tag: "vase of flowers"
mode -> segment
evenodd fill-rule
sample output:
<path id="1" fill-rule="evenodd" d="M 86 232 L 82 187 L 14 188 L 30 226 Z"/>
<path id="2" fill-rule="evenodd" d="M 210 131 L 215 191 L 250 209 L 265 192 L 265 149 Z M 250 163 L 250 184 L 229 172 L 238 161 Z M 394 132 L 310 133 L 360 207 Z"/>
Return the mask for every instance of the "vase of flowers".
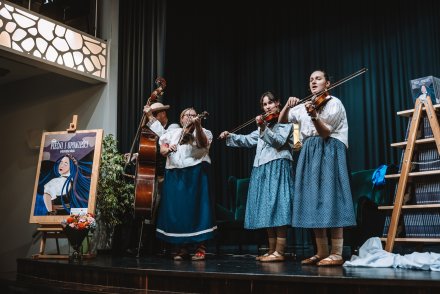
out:
<path id="1" fill-rule="evenodd" d="M 90 230 L 93 230 L 96 226 L 96 222 L 93 213 L 87 213 L 85 214 L 77 214 L 71 215 L 66 219 L 61 222 L 64 231 L 70 244 L 73 249 L 71 256 L 69 257 L 69 261 L 74 262 L 80 262 L 82 258 L 81 246 L 85 238 L 88 234 Z"/>

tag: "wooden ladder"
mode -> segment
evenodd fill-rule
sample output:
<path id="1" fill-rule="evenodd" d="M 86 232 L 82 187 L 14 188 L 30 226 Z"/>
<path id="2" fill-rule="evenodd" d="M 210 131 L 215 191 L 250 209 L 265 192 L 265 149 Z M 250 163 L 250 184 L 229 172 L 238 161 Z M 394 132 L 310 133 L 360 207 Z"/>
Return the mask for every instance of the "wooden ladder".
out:
<path id="1" fill-rule="evenodd" d="M 423 118 L 422 111 L 425 110 L 433 133 L 437 149 L 440 155 L 440 128 L 436 113 L 429 95 L 424 99 L 419 98 L 415 101 L 414 112 L 412 116 L 411 123 L 401 168 L 395 200 L 389 228 L 387 236 L 385 250 L 389 252 L 392 252 L 394 246 L 398 224 L 401 213 L 404 197 L 407 186 L 416 141 L 417 133 L 420 123 Z"/>

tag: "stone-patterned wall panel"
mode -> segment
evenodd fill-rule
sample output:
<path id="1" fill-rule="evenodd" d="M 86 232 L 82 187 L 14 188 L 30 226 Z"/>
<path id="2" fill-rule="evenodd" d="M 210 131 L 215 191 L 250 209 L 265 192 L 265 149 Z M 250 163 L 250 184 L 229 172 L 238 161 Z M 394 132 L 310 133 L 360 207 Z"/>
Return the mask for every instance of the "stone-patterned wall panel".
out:
<path id="1" fill-rule="evenodd" d="M 94 38 L 71 28 L 50 20 L 30 11 L 27 11 L 6 1 L 0 1 L 0 45 L 21 53 L 26 53 L 35 57 L 40 58 L 58 65 L 84 73 L 99 78 L 106 79 L 106 65 L 107 47 L 105 41 Z"/>

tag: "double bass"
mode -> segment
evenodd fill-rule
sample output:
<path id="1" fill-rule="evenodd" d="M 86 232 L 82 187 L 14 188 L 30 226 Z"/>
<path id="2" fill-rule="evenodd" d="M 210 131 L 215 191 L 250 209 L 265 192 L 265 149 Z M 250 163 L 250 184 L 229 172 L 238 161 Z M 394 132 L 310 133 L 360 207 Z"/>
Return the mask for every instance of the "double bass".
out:
<path id="1" fill-rule="evenodd" d="M 156 167 L 157 145 L 158 136 L 150 128 L 146 126 L 147 118 L 146 114 L 144 112 L 130 151 L 130 155 L 124 169 L 124 171 L 131 161 L 134 147 L 137 140 L 139 137 L 138 148 L 138 154 L 136 166 L 136 172 L 134 177 L 135 183 L 135 191 L 134 212 L 135 218 L 138 218 L 151 220 L 153 213 L 153 200 L 156 193 L 157 186 L 156 173 Z M 154 103 L 161 97 L 166 86 L 166 82 L 164 78 L 158 77 L 155 82 L 158 87 L 153 91 L 147 101 L 146 105 L 149 106 Z"/>

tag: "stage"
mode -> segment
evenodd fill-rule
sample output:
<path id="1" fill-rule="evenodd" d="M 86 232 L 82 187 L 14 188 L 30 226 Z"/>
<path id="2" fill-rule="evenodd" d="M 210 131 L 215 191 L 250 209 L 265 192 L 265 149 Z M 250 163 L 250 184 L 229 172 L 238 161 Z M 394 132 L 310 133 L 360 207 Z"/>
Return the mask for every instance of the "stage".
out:
<path id="1" fill-rule="evenodd" d="M 62 293 L 66 292 L 77 293 L 309 293 L 400 293 L 440 293 L 440 272 L 409 270 L 386 268 L 362 268 L 301 266 L 299 257 L 290 256 L 287 261 L 279 263 L 261 263 L 254 260 L 255 255 L 207 254 L 207 261 L 174 261 L 169 256 L 117 257 L 100 253 L 95 258 L 83 261 L 79 264 L 72 264 L 65 260 L 49 260 L 22 258 L 17 260 L 18 270 L 14 281 L 10 281 L 8 286 L 3 281 L 3 289 L 7 289 L 10 293 Z"/>

